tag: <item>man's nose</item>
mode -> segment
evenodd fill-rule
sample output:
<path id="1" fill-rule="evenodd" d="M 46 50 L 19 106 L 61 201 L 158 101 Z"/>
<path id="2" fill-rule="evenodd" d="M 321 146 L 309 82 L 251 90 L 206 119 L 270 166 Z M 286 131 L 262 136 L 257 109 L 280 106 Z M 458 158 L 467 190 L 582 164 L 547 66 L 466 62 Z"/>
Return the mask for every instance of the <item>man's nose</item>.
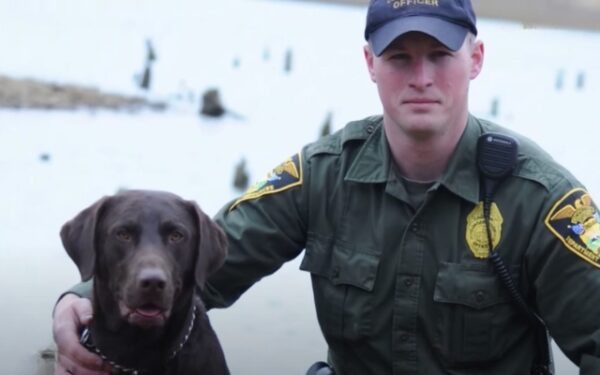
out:
<path id="1" fill-rule="evenodd" d="M 425 59 L 420 58 L 413 61 L 410 78 L 410 86 L 419 89 L 423 89 L 432 85 L 433 83 L 433 73 L 431 64 Z"/>

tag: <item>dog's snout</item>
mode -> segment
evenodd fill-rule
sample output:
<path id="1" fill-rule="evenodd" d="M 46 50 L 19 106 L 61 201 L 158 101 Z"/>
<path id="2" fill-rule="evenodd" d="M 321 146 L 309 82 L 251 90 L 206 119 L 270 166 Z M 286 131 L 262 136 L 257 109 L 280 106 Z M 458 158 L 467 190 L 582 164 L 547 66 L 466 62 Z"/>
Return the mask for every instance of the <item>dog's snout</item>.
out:
<path id="1" fill-rule="evenodd" d="M 167 276 L 163 270 L 157 267 L 150 268 L 145 268 L 140 271 L 138 275 L 138 286 L 141 290 L 148 291 L 154 291 L 159 292 L 165 289 L 167 282 Z"/>

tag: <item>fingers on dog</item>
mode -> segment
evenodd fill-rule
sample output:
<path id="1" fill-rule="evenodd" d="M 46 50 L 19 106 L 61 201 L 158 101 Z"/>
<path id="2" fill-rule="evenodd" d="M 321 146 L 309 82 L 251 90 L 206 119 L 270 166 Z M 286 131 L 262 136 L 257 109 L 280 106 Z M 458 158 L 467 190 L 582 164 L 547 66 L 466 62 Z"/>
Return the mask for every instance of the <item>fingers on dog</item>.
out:
<path id="1" fill-rule="evenodd" d="M 75 364 L 97 372 L 91 372 L 101 374 L 106 367 L 100 357 L 90 352 L 79 343 L 79 338 L 77 335 L 77 328 L 72 324 L 61 324 L 56 327 L 54 334 L 58 349 L 58 354 L 57 363 L 61 365 L 65 369 L 71 369 L 76 368 Z M 79 370 L 76 374 L 80 374 Z"/>
<path id="2" fill-rule="evenodd" d="M 76 341 L 74 341 L 78 344 L 71 344 L 65 345 L 64 350 L 62 356 L 65 362 L 70 363 L 76 363 L 83 367 L 91 370 L 100 371 L 104 370 L 106 367 L 100 357 L 90 352 Z"/>
<path id="3" fill-rule="evenodd" d="M 55 375 L 65 375 L 69 374 L 84 375 L 110 375 L 110 369 L 108 366 L 102 365 L 97 368 L 86 368 L 79 364 L 77 364 L 67 356 L 58 354 L 57 359 L 55 366 Z"/>

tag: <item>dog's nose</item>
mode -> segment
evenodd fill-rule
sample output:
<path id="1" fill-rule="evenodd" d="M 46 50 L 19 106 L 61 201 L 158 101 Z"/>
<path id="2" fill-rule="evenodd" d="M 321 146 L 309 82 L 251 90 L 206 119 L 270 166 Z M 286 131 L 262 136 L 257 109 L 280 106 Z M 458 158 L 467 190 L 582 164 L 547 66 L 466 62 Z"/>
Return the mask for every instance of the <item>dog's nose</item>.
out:
<path id="1" fill-rule="evenodd" d="M 166 287 L 167 277 L 164 271 L 159 268 L 152 268 L 145 268 L 140 271 L 138 275 L 138 287 L 145 291 L 161 291 Z"/>

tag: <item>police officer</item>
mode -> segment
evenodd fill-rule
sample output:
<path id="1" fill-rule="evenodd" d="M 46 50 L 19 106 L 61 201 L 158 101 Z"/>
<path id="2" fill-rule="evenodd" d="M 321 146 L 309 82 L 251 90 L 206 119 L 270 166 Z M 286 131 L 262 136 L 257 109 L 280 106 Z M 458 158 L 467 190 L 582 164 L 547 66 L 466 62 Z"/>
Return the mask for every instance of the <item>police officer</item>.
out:
<path id="1" fill-rule="evenodd" d="M 489 375 L 530 374 L 539 351 L 533 327 L 514 304 L 489 261 L 490 249 L 501 255 L 508 271 L 530 309 L 541 317 L 553 338 L 584 374 L 600 374 L 600 289 L 599 218 L 596 206 L 579 181 L 532 142 L 514 133 L 520 145 L 516 167 L 495 193 L 488 217 L 491 238 L 487 238 L 480 193 L 480 176 L 476 161 L 477 140 L 484 132 L 509 133 L 507 129 L 469 115 L 467 103 L 469 84 L 481 71 L 485 47 L 477 38 L 475 16 L 469 0 L 434 0 L 408 1 L 372 0 L 367 11 L 364 54 L 371 79 L 377 86 L 384 114 L 352 122 L 335 134 L 308 145 L 284 162 L 242 196 L 224 207 L 215 217 L 229 238 L 230 251 L 224 267 L 211 278 L 203 295 L 208 308 L 229 306 L 259 279 L 276 271 L 282 264 L 304 251 L 301 269 L 311 274 L 318 320 L 329 349 L 328 362 L 337 374 L 485 374 Z M 76 328 L 90 317 L 88 300 L 69 293 L 55 307 L 54 332 L 59 351 L 57 374 L 69 370 L 81 375 L 99 373 L 98 359 L 77 345 Z M 89 286 L 81 285 L 72 291 L 89 296 Z"/>

